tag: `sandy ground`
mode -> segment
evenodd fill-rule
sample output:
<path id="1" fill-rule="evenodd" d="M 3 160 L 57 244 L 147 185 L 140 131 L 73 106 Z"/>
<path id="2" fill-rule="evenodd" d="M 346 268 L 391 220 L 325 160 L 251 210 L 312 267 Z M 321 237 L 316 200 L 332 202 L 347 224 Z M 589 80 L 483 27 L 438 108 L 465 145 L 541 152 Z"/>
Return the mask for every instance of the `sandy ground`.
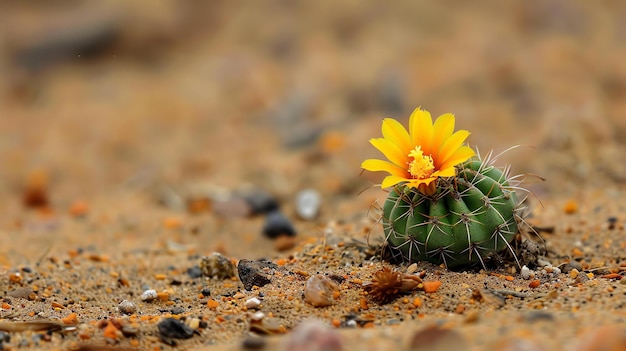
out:
<path id="1" fill-rule="evenodd" d="M 613 345 L 619 351 L 626 345 L 624 308 L 626 158 L 623 152 L 626 141 L 626 32 L 623 5 L 557 1 L 502 4 L 496 1 L 470 5 L 455 1 L 364 6 L 350 1 L 331 7 L 310 3 L 276 2 L 238 7 L 225 3 L 206 5 L 163 0 L 146 12 L 143 1 L 134 6 L 114 1 L 105 6 L 1 5 L 0 86 L 0 269 L 1 277 L 0 344 L 6 349 L 192 349 L 223 350 L 288 348 L 307 334 L 295 327 L 312 317 L 327 325 L 307 346 L 322 342 L 358 350 L 402 349 L 593 350 Z M 437 114 L 455 112 L 458 127 L 472 131 L 468 142 L 483 153 L 517 147 L 499 157 L 498 164 L 511 166 L 514 174 L 527 174 L 529 221 L 542 236 L 526 235 L 547 250 L 540 264 L 524 277 L 511 261 L 454 272 L 421 261 L 415 268 L 381 261 L 376 249 L 383 237 L 377 209 L 387 193 L 373 186 L 383 175 L 360 172 L 361 160 L 378 156 L 367 140 L 379 136 L 382 117 L 393 117 L 404 123 L 417 105 Z M 195 275 L 203 257 L 218 252 L 232 262 L 265 258 L 278 266 L 268 285 L 247 291 L 237 277 L 222 279 Z M 381 306 L 363 288 L 382 267 L 422 273 L 424 282 L 442 282 L 435 292 L 415 290 Z M 294 238 L 273 240 L 263 235 L 267 215 L 252 215 L 244 198 L 257 191 L 269 194 L 298 233 Z M 329 307 L 314 307 L 302 299 L 307 280 L 320 273 L 337 284 Z M 297 217 L 297 194 L 311 188 L 321 196 L 320 214 L 309 221 Z M 189 339 L 163 338 L 157 326 L 169 317 L 190 325 Z M 149 302 L 141 298 L 146 290 L 155 290 L 157 297 Z M 259 299 L 260 306 L 245 305 L 253 296 Z"/>

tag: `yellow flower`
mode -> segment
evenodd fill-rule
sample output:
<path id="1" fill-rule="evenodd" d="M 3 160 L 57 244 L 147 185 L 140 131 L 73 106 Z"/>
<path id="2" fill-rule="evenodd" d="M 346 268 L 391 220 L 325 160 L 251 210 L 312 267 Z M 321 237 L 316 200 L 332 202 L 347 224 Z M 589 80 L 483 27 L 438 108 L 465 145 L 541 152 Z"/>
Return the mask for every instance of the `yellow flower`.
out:
<path id="1" fill-rule="evenodd" d="M 433 124 L 432 118 L 429 112 L 418 108 L 410 115 L 408 132 L 398 121 L 390 118 L 384 119 L 382 125 L 383 138 L 374 138 L 370 140 L 371 144 L 384 154 L 389 161 L 374 159 L 367 159 L 360 165 L 364 169 L 370 171 L 385 171 L 391 174 L 384 178 L 381 187 L 386 188 L 399 184 L 418 189 L 422 193 L 432 195 L 436 190 L 436 179 L 440 177 L 452 177 L 456 175 L 455 166 L 467 160 L 476 154 L 474 150 L 463 144 L 470 133 L 464 129 L 454 132 L 455 118 L 451 113 L 440 115 Z"/>

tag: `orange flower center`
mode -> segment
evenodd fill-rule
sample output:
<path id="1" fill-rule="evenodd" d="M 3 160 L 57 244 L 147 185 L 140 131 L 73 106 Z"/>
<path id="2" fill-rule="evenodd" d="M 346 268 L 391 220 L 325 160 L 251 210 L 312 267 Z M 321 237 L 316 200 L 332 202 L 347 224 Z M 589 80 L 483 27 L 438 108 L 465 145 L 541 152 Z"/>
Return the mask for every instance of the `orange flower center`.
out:
<path id="1" fill-rule="evenodd" d="M 424 156 L 420 146 L 416 146 L 414 150 L 410 151 L 409 156 L 414 159 L 408 163 L 408 170 L 411 175 L 413 179 L 422 179 L 427 178 L 431 176 L 434 170 L 434 166 L 433 161 L 431 156 Z"/>

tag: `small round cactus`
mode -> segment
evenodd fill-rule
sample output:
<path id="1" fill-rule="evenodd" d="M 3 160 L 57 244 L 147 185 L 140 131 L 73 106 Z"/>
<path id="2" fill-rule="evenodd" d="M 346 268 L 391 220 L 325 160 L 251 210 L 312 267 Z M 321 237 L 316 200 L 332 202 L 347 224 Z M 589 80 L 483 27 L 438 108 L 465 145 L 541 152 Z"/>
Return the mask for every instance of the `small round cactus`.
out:
<path id="1" fill-rule="evenodd" d="M 388 196 L 383 208 L 383 229 L 392 254 L 401 257 L 403 261 L 427 261 L 438 264 L 444 264 L 450 268 L 480 263 L 484 266 L 484 259 L 507 249 L 513 252 L 510 243 L 518 233 L 519 207 L 508 177 L 508 172 L 487 164 L 478 159 L 472 159 L 457 166 L 457 173 L 454 177 L 438 179 L 435 193 L 431 195 L 400 185 L 395 187 Z"/>
<path id="2" fill-rule="evenodd" d="M 429 112 L 417 108 L 410 116 L 408 131 L 398 121 L 388 118 L 383 120 L 382 129 L 383 138 L 370 139 L 370 143 L 385 155 L 388 160 L 368 159 L 361 164 L 362 168 L 371 171 L 384 171 L 389 173 L 379 186 L 391 190 L 383 207 L 383 228 L 390 253 L 404 261 L 428 261 L 451 268 L 479 263 L 485 266 L 485 260 L 507 249 L 516 257 L 511 243 L 518 233 L 518 226 L 523 223 L 521 208 L 513 190 L 519 189 L 516 177 L 509 177 L 509 168 L 501 169 L 493 166 L 491 154 L 483 160 L 469 146 L 463 145 L 470 132 L 464 130 L 454 131 L 455 117 L 451 114 L 440 115 L 434 122 Z"/>

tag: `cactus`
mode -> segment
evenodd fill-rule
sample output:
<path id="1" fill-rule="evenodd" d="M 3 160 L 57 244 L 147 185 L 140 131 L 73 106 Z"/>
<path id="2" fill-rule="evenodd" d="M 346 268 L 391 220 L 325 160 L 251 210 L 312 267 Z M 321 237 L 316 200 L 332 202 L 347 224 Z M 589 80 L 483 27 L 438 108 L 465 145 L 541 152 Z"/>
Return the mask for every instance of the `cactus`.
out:
<path id="1" fill-rule="evenodd" d="M 518 224 L 521 223 L 520 209 L 513 187 L 508 168 L 504 170 L 494 167 L 488 159 L 484 162 L 476 157 L 456 166 L 457 170 L 455 177 L 437 179 L 436 193 L 429 195 L 401 184 L 394 187 L 389 194 L 383 208 L 383 228 L 391 253 L 405 261 L 428 261 L 451 268 L 480 263 L 485 267 L 485 259 L 507 249 L 515 256 L 511 243 L 518 232 Z"/>
<path id="2" fill-rule="evenodd" d="M 463 143 L 470 133 L 464 129 L 454 132 L 455 118 L 452 114 L 443 114 L 433 121 L 429 112 L 418 108 L 411 114 L 407 131 L 396 119 L 384 118 L 382 125 L 383 138 L 373 138 L 369 142 L 385 156 L 388 160 L 366 159 L 360 166 L 367 171 L 384 171 L 389 173 L 379 186 L 391 190 L 383 207 L 383 228 L 390 253 L 404 261 L 430 261 L 450 268 L 480 263 L 485 267 L 485 259 L 508 249 L 519 264 L 511 243 L 518 233 L 518 226 L 523 223 L 522 209 L 513 190 L 518 189 L 518 178 L 509 176 L 509 168 L 500 169 L 493 166 L 491 153 L 484 160 L 471 148 Z"/>

